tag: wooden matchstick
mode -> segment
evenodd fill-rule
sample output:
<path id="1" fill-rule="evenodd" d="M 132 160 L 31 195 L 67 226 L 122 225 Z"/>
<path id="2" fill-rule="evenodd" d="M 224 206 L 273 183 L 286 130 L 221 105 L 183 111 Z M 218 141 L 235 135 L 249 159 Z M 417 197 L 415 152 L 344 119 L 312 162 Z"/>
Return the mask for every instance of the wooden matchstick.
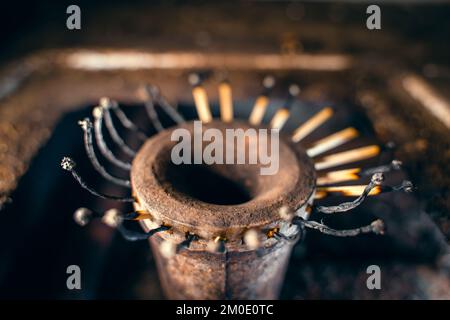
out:
<path id="1" fill-rule="evenodd" d="M 219 84 L 219 89 L 220 107 L 221 119 L 225 122 L 229 122 L 233 121 L 233 108 L 232 93 L 232 89 L 229 83 L 225 81 L 223 81 L 223 82 Z"/>
<path id="2" fill-rule="evenodd" d="M 321 187 L 317 188 L 317 193 L 316 191 L 315 199 L 320 199 L 326 197 L 330 193 L 337 193 L 343 196 L 347 196 L 351 197 L 356 196 L 360 196 L 364 191 L 364 189 L 368 186 L 364 185 L 353 185 L 349 186 L 339 186 L 325 187 Z M 381 186 L 377 186 L 369 192 L 369 196 L 372 196 L 380 194 L 382 190 Z"/>
<path id="3" fill-rule="evenodd" d="M 324 185 L 328 185 L 334 183 L 338 183 L 346 181 L 357 180 L 361 177 L 358 173 L 362 170 L 359 168 L 351 168 L 353 169 L 348 169 L 329 172 L 324 175 L 317 178 L 317 185 L 321 186 Z"/>
<path id="4" fill-rule="evenodd" d="M 290 115 L 290 111 L 286 108 L 282 108 L 278 110 L 273 117 L 270 123 L 270 126 L 271 128 L 281 130 L 288 119 Z"/>
<path id="5" fill-rule="evenodd" d="M 328 136 L 318 141 L 310 148 L 307 151 L 308 156 L 313 157 L 317 156 L 337 147 L 342 145 L 358 136 L 358 131 L 351 127 L 346 129 L 345 129 Z"/>
<path id="6" fill-rule="evenodd" d="M 307 136 L 317 128 L 328 120 L 333 114 L 333 109 L 329 107 L 326 107 L 304 123 L 295 130 L 293 134 L 292 139 L 294 142 L 298 142 L 305 138 Z"/>
<path id="7" fill-rule="evenodd" d="M 316 170 L 321 170 L 342 165 L 362 160 L 370 158 L 378 155 L 380 151 L 380 147 L 376 145 L 371 145 L 369 146 L 363 147 L 342 152 L 333 154 L 325 157 L 319 162 L 316 162 L 315 165 Z"/>
<path id="8" fill-rule="evenodd" d="M 263 80 L 262 84 L 264 89 L 263 89 L 262 93 L 258 96 L 256 100 L 249 118 L 249 123 L 254 126 L 261 124 L 269 102 L 269 95 L 275 84 L 275 80 L 273 76 L 267 75 Z"/>
<path id="9" fill-rule="evenodd" d="M 392 160 L 390 164 L 385 165 L 381 165 L 376 167 L 364 169 L 359 168 L 355 168 L 333 171 L 325 173 L 317 178 L 317 182 L 316 184 L 320 186 L 334 184 L 353 180 L 357 180 L 363 177 L 372 175 L 375 173 L 387 173 L 392 171 L 401 169 L 401 162 L 397 160 Z"/>
<path id="10" fill-rule="evenodd" d="M 317 156 L 330 150 L 338 147 L 357 137 L 359 132 L 354 128 L 348 128 L 343 130 L 342 130 L 320 140 L 314 143 L 314 145 L 305 152 L 312 158 Z"/>
<path id="11" fill-rule="evenodd" d="M 212 116 L 206 91 L 202 86 L 198 85 L 193 88 L 192 92 L 194 99 L 195 104 L 199 118 L 201 121 L 207 123 L 212 121 Z"/>
<path id="12" fill-rule="evenodd" d="M 263 118 L 267 108 L 267 106 L 269 103 L 269 98 L 265 95 L 260 95 L 256 100 L 250 116 L 249 119 L 250 124 L 254 125 L 258 125 L 261 124 Z"/>

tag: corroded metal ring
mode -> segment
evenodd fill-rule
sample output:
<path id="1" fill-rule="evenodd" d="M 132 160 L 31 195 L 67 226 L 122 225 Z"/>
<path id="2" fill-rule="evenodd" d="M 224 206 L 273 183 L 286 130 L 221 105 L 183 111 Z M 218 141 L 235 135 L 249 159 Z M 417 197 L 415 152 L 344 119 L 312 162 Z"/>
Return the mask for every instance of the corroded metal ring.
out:
<path id="1" fill-rule="evenodd" d="M 171 160 L 171 150 L 177 142 L 170 139 L 172 132 L 177 128 L 185 128 L 192 134 L 195 128 L 192 121 L 161 132 L 147 141 L 139 151 L 132 164 L 131 183 L 136 202 L 135 207 L 151 215 L 152 219 L 140 220 L 146 232 L 162 224 L 171 226 L 171 230 L 155 234 L 150 240 L 156 260 L 163 289 L 168 297 L 174 299 L 277 299 L 290 254 L 301 230 L 285 221 L 280 213 L 280 207 L 286 207 L 295 210 L 297 215 L 307 217 L 307 208 L 313 200 L 316 179 L 313 163 L 300 146 L 292 144 L 288 137 L 279 136 L 279 170 L 273 175 L 261 175 L 261 163 L 251 164 L 174 165 Z M 199 189 L 213 189 L 217 192 L 223 192 L 217 198 L 222 199 L 228 196 L 222 187 L 231 181 L 234 188 L 241 188 L 249 198 L 229 203 L 214 203 L 195 193 Z M 162 248 L 164 243 L 180 243 L 185 240 L 187 234 L 195 234 L 198 238 L 189 247 L 172 256 L 167 256 Z M 252 127 L 243 122 L 236 120 L 230 123 L 215 121 L 205 124 L 203 128 L 215 128 L 224 133 L 227 128 L 245 130 Z M 253 228 L 262 230 L 259 249 L 251 248 L 243 240 L 246 231 Z M 226 240 L 226 250 L 222 252 L 210 252 L 208 245 L 218 238 Z M 282 230 L 287 240 L 276 237 L 274 230 Z M 211 183 L 217 176 L 224 180 Z"/>
<path id="2" fill-rule="evenodd" d="M 139 151 L 132 164 L 131 181 L 134 196 L 137 200 L 136 207 L 151 214 L 153 220 L 144 222 L 149 228 L 151 223 L 171 225 L 173 234 L 183 238 L 187 232 L 199 236 L 198 245 L 202 245 L 202 240 L 211 240 L 218 236 L 226 238 L 230 245 L 241 244 L 243 233 L 250 228 L 267 229 L 277 227 L 282 221 L 279 212 L 280 207 L 285 206 L 297 211 L 298 215 L 305 215 L 306 206 L 311 203 L 315 188 L 315 170 L 312 162 L 300 146 L 295 145 L 286 137 L 280 135 L 279 152 L 279 171 L 273 175 L 260 175 L 261 163 L 253 164 L 174 165 L 171 161 L 171 150 L 177 142 L 170 139 L 172 132 L 178 128 L 184 128 L 193 134 L 193 121 L 163 131 L 148 140 Z M 194 184 L 193 179 L 206 179 L 212 175 L 219 176 L 234 183 L 235 187 L 243 189 L 249 195 L 249 200 L 242 203 L 230 204 L 218 204 L 205 202 L 192 195 L 188 185 Z M 225 129 L 245 129 L 251 128 L 247 123 L 239 121 L 228 123 L 213 121 L 203 125 L 203 129 L 214 128 L 225 134 Z M 196 181 L 195 185 L 202 185 Z"/>

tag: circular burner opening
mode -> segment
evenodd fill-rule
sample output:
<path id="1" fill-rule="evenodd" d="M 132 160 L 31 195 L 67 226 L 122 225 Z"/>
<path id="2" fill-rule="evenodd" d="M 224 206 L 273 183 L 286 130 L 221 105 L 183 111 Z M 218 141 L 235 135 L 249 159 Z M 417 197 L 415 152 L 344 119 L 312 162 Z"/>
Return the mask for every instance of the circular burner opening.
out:
<path id="1" fill-rule="evenodd" d="M 177 165 L 170 163 L 165 174 L 166 181 L 171 184 L 174 190 L 187 196 L 210 204 L 227 205 L 232 205 L 241 204 L 250 201 L 255 195 L 253 190 L 243 182 L 230 176 L 226 176 L 222 173 L 226 171 L 230 172 L 234 171 L 233 165 L 217 165 L 195 164 L 185 164 Z"/>
<path id="2" fill-rule="evenodd" d="M 233 125 L 224 123 L 204 125 L 204 129 L 213 128 L 221 133 L 223 140 L 219 144 L 222 149 L 213 162 L 205 163 L 205 151 L 209 143 L 204 141 L 197 150 L 193 140 L 190 141 L 191 145 L 188 151 L 187 163 L 175 164 L 170 157 L 174 142 L 167 143 L 163 151 L 156 155 L 153 170 L 160 184 L 164 186 L 165 190 L 179 199 L 184 197 L 210 204 L 219 205 L 240 205 L 263 197 L 272 192 L 282 190 L 286 180 L 291 180 L 297 171 L 297 164 L 296 159 L 292 152 L 283 151 L 284 159 L 278 159 L 278 147 L 265 154 L 266 158 L 270 157 L 270 162 L 262 163 L 259 148 L 261 143 L 267 143 L 270 149 L 272 136 L 267 137 L 267 141 L 260 142 L 259 137 L 254 129 L 255 134 L 246 136 L 238 142 L 237 138 L 226 140 L 226 130 Z M 269 166 L 278 167 L 272 174 L 263 175 Z M 238 129 L 242 132 L 249 127 L 235 124 L 234 129 Z M 285 176 L 288 171 L 291 177 L 287 178 Z M 284 167 L 279 168 L 281 161 Z M 214 149 L 214 157 L 218 152 Z M 200 153 L 195 155 L 194 151 Z M 199 164 L 194 162 L 200 160 Z"/>

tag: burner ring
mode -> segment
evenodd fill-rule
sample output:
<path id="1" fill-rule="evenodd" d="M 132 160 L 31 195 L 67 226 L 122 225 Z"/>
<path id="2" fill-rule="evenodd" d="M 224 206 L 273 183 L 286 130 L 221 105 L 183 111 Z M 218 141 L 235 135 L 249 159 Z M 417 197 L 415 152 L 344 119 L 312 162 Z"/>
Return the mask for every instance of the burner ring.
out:
<path id="1" fill-rule="evenodd" d="M 278 210 L 284 206 L 297 210 L 297 215 L 307 217 L 306 208 L 312 201 L 315 189 L 315 172 L 313 163 L 302 148 L 292 143 L 288 137 L 280 135 L 279 152 L 279 171 L 273 175 L 260 175 L 261 164 L 240 164 L 186 165 L 190 167 L 207 168 L 214 173 L 244 188 L 250 199 L 241 203 L 225 204 L 208 203 L 185 193 L 186 185 L 191 183 L 192 173 L 186 173 L 184 167 L 171 164 L 171 148 L 179 142 L 170 140 L 172 132 L 178 128 L 184 128 L 193 133 L 193 122 L 188 122 L 179 126 L 168 129 L 149 139 L 138 152 L 132 164 L 131 175 L 131 183 L 134 196 L 137 200 L 135 205 L 136 209 L 145 211 L 152 215 L 152 220 L 142 220 L 143 224 L 148 228 L 154 223 L 172 226 L 172 237 L 177 235 L 184 240 L 186 233 L 198 235 L 197 246 L 203 247 L 207 242 L 219 236 L 227 239 L 227 245 L 237 246 L 243 249 L 242 242 L 243 233 L 251 228 L 266 230 L 278 227 L 283 221 Z M 236 120 L 230 123 L 215 121 L 203 124 L 203 129 L 214 128 L 224 132 L 227 128 L 235 129 L 264 128 L 251 126 L 244 122 Z"/>

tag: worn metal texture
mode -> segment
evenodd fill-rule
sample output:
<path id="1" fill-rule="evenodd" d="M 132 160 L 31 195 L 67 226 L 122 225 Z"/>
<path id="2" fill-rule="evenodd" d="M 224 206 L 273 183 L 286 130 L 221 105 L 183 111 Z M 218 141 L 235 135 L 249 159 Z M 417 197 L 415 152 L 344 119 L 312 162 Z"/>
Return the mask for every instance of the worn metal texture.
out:
<path id="1" fill-rule="evenodd" d="M 254 164 L 217 164 L 207 167 L 209 172 L 183 172 L 179 166 L 171 166 L 171 151 L 176 142 L 170 139 L 173 132 L 178 129 L 186 130 L 195 136 L 193 122 L 189 122 L 180 126 L 171 128 L 149 139 L 140 150 L 133 162 L 131 177 L 133 191 L 136 201 L 135 207 L 140 211 L 149 212 L 153 219 L 141 221 L 147 231 L 154 223 L 171 226 L 170 233 L 156 236 L 150 241 L 157 260 L 158 269 L 164 291 L 169 298 L 188 299 L 274 299 L 278 296 L 291 250 L 298 237 L 300 230 L 294 226 L 287 230 L 287 235 L 295 240 L 289 241 L 272 237 L 262 240 L 262 249 L 250 249 L 242 240 L 246 231 L 252 228 L 269 231 L 274 228 L 279 228 L 284 221 L 278 212 L 282 206 L 298 209 L 297 214 L 306 218 L 307 206 L 311 204 L 315 188 L 315 171 L 312 162 L 301 148 L 293 145 L 285 136 L 279 142 L 279 171 L 274 175 L 261 175 L 259 170 L 265 166 L 259 161 Z M 228 196 L 226 188 L 214 184 L 215 175 L 233 182 L 249 195 L 250 199 L 242 203 L 217 205 L 213 202 L 215 197 L 204 198 L 194 197 L 191 192 L 212 188 L 222 193 L 222 198 Z M 160 244 L 163 240 L 179 243 L 184 239 L 186 234 L 194 234 L 199 237 L 190 247 L 183 250 L 172 257 L 167 257 L 161 254 Z M 234 121 L 228 124 L 220 121 L 214 121 L 203 125 L 204 129 L 215 128 L 224 134 L 228 128 L 246 130 L 252 127 L 244 122 Z M 215 240 L 218 236 L 226 240 L 226 248 L 224 253 L 215 253 L 208 251 L 208 243 Z M 237 155 L 237 139 L 222 145 L 225 149 L 232 143 L 235 162 Z M 246 137 L 245 147 L 247 154 L 250 149 L 250 138 Z M 254 143 L 258 143 L 259 136 L 255 136 Z M 201 168 L 201 163 L 193 166 Z M 270 145 L 273 138 L 268 137 Z M 238 199 L 229 199 L 234 202 Z"/>
<path id="2" fill-rule="evenodd" d="M 270 246 L 259 251 L 251 250 L 231 250 L 224 253 L 214 253 L 204 250 L 185 250 L 171 258 L 167 258 L 161 255 L 159 247 L 162 238 L 156 236 L 150 240 L 156 260 L 160 281 L 166 297 L 170 299 L 278 299 L 287 266 L 294 242 L 277 241 Z"/>
<path id="3" fill-rule="evenodd" d="M 267 229 L 274 227 L 283 220 L 277 211 L 283 206 L 290 208 L 304 210 L 313 196 L 315 188 L 315 171 L 312 162 L 301 148 L 295 147 L 286 137 L 273 142 L 279 142 L 279 159 L 275 160 L 279 167 L 275 174 L 267 175 L 261 174 L 261 169 L 267 166 L 259 158 L 256 164 L 237 164 L 237 140 L 227 141 L 223 145 L 224 149 L 233 147 L 234 164 L 221 164 L 207 165 L 197 164 L 185 166 L 172 164 L 171 151 L 178 142 L 171 139 L 172 133 L 178 129 L 186 130 L 195 136 L 193 122 L 189 122 L 178 127 L 173 127 L 149 139 L 141 149 L 133 161 L 131 174 L 132 188 L 139 208 L 151 214 L 156 222 L 172 226 L 173 230 L 184 236 L 188 232 L 195 234 L 208 241 L 220 235 L 233 243 L 241 241 L 244 232 L 250 228 Z M 219 120 L 203 125 L 204 130 L 211 128 L 219 130 L 225 136 L 226 129 L 241 129 L 246 130 L 252 127 L 238 120 L 227 125 Z M 245 199 L 230 199 L 231 203 L 224 203 L 222 198 L 230 197 L 229 190 L 219 184 L 227 181 L 234 183 L 234 187 L 247 195 Z M 250 143 L 258 143 L 259 137 L 255 135 L 255 141 L 249 142 L 250 137 L 246 136 L 245 153 L 249 155 Z M 202 191 L 214 192 L 214 188 L 218 194 L 201 196 Z M 219 205 L 213 201 L 218 198 L 223 201 Z M 201 153 L 202 155 L 206 144 L 202 145 Z M 193 153 L 195 148 L 191 140 Z M 268 141 L 275 139 L 269 136 Z"/>
<path id="4" fill-rule="evenodd" d="M 12 296 L 38 297 L 44 286 L 30 285 L 34 280 L 25 266 L 55 249 L 53 238 L 44 249 L 39 241 L 50 221 L 57 221 L 68 208 L 55 206 L 55 214 L 33 230 L 24 229 L 36 220 L 33 210 L 17 210 L 14 202 L 28 202 L 29 198 L 13 193 L 17 186 L 38 177 L 46 180 L 48 171 L 57 166 L 57 161 L 39 167 L 39 175 L 26 178 L 26 172 L 41 153 L 55 152 L 46 147 L 59 120 L 69 112 L 95 104 L 101 96 L 109 96 L 123 102 L 138 102 L 134 92 L 140 84 L 147 82 L 157 84 L 172 102 L 193 100 L 184 80 L 190 70 L 228 69 L 227 60 L 234 66 L 227 74 L 233 84 L 233 94 L 237 100 L 245 100 L 260 93 L 260 81 L 266 70 L 247 68 L 235 58 L 242 52 L 246 62 L 254 53 L 258 58 L 276 55 L 279 59 L 268 59 L 292 67 L 292 63 L 285 64 L 294 54 L 302 67 L 311 63 L 303 58 L 327 54 L 346 58 L 346 67 L 332 70 L 300 68 L 292 69 L 266 68 L 285 84 L 295 80 L 302 85 L 302 100 L 352 105 L 351 112 L 341 110 L 341 119 L 360 113 L 366 115 L 380 142 L 394 141 L 396 145 L 395 157 L 403 162 L 409 177 L 419 188 L 412 201 L 408 195 L 384 195 L 349 216 L 330 219 L 334 226 L 344 228 L 375 215 L 383 218 L 388 228 L 382 239 L 369 236 L 357 240 L 337 239 L 309 232 L 305 244 L 294 249 L 281 296 L 288 299 L 397 299 L 448 298 L 449 276 L 448 242 L 450 238 L 449 149 L 448 129 L 414 93 L 405 89 L 404 80 L 411 75 L 422 78 L 449 103 L 448 41 L 444 41 L 448 32 L 447 8 L 438 6 L 398 7 L 383 6 L 383 31 L 368 31 L 363 25 L 365 6 L 337 4 L 309 5 L 287 3 L 259 5 L 259 2 L 247 2 L 237 9 L 235 5 L 169 6 L 160 8 L 111 6 L 86 16 L 83 33 L 70 33 L 59 27 L 60 19 L 44 28 L 32 28 L 14 45 L 6 46 L 0 55 L 15 61 L 1 72 L 0 99 L 0 203 L 5 204 L 2 236 L 10 254 L 2 256 L 2 273 L 9 281 L 1 286 Z M 93 288 L 103 279 L 104 290 L 96 297 L 123 298 L 162 298 L 150 253 L 146 246 L 131 247 L 121 242 L 114 258 L 101 270 L 95 260 L 95 270 L 111 277 L 91 279 Z M 106 69 L 82 68 L 67 57 L 85 50 L 96 53 L 119 53 L 137 51 L 147 59 L 143 69 L 130 69 L 121 63 Z M 367 291 L 365 266 L 374 263 L 383 269 L 382 290 Z M 56 273 L 51 261 L 40 270 L 48 297 L 67 296 L 62 289 L 56 294 L 49 284 Z M 64 228 L 58 235 L 58 242 L 68 241 L 60 252 L 71 253 L 70 258 L 61 258 L 61 263 L 72 263 L 74 242 Z M 11 243 L 8 231 L 11 225 L 28 233 L 27 252 L 22 251 L 20 239 Z M 169 67 L 157 64 L 166 53 L 173 57 L 189 57 Z M 73 229 L 73 235 L 102 235 L 96 223 L 88 232 Z M 92 255 L 92 242 L 77 245 L 83 256 Z M 65 8 L 54 10 L 53 4 L 42 7 L 38 20 L 48 12 L 64 12 Z M 149 260 L 138 267 L 128 269 L 136 257 Z M 217 99 L 215 87 L 207 85 L 211 100 Z M 65 180 L 63 190 L 69 192 L 72 185 Z M 283 97 L 284 92 L 276 91 L 275 96 Z M 20 254 L 22 264 L 14 263 Z M 428 21 L 439 21 L 433 28 Z M 188 60 L 198 55 L 200 59 Z"/>

